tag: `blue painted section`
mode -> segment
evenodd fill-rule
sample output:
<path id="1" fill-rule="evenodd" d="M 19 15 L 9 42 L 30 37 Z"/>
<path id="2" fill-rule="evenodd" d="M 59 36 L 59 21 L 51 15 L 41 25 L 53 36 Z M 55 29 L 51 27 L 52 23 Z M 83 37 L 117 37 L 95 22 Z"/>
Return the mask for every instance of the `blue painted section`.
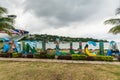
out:
<path id="1" fill-rule="evenodd" d="M 28 34 L 30 32 L 23 30 L 17 29 L 13 30 L 15 31 L 21 34 L 21 33 L 24 34 Z"/>
<path id="2" fill-rule="evenodd" d="M 18 53 L 21 53 L 20 47 L 17 40 L 14 40 L 14 42 L 16 49 Z"/>
<path id="3" fill-rule="evenodd" d="M 3 38 L 4 43 L 5 42 L 9 42 L 11 40 L 7 38 Z"/>
<path id="4" fill-rule="evenodd" d="M 5 53 L 9 51 L 10 47 L 8 44 L 4 44 L 3 47 L 3 52 Z"/>
<path id="5" fill-rule="evenodd" d="M 59 50 L 59 45 L 60 39 L 58 37 L 56 40 L 56 54 L 57 56 L 61 55 L 61 52 Z"/>
<path id="6" fill-rule="evenodd" d="M 107 50 L 107 54 L 108 56 L 112 56 L 113 53 L 120 55 L 120 52 L 118 51 Z"/>
<path id="7" fill-rule="evenodd" d="M 58 56 L 62 54 L 59 52 L 59 45 L 56 45 L 56 55 Z"/>
<path id="8" fill-rule="evenodd" d="M 117 54 L 115 55 L 120 55 L 120 53 L 118 49 L 117 44 L 115 41 L 111 41 L 110 44 L 108 52 L 107 50 L 107 55 L 110 56 L 112 56 L 113 53 Z"/>
<path id="9" fill-rule="evenodd" d="M 111 50 L 107 50 L 107 54 L 108 56 L 112 56 L 112 51 Z"/>
<path id="10" fill-rule="evenodd" d="M 91 41 L 86 42 L 89 44 L 92 44 L 94 46 L 98 45 L 95 43 L 97 42 Z"/>
<path id="11" fill-rule="evenodd" d="M 110 44 L 116 44 L 116 42 L 115 41 L 111 41 Z"/>

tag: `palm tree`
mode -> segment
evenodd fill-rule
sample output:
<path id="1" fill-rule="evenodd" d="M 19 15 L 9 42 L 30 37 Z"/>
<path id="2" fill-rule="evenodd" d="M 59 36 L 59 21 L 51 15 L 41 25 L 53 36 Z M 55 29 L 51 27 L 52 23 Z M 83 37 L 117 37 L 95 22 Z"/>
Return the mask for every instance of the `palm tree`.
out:
<path id="1" fill-rule="evenodd" d="M 110 33 L 116 34 L 120 33 L 120 18 L 113 18 L 115 19 L 110 19 L 105 21 L 104 23 L 107 24 L 111 24 L 116 25 L 110 29 L 109 32 Z M 120 14 L 120 9 L 119 7 L 116 11 L 116 15 L 119 14 Z"/>
<path id="2" fill-rule="evenodd" d="M 10 35 L 11 35 L 9 31 L 9 29 L 16 29 L 13 27 L 14 19 L 9 16 L 11 15 L 8 16 L 6 15 L 8 12 L 6 8 L 2 7 L 0 7 L 0 31 L 4 31 Z"/>

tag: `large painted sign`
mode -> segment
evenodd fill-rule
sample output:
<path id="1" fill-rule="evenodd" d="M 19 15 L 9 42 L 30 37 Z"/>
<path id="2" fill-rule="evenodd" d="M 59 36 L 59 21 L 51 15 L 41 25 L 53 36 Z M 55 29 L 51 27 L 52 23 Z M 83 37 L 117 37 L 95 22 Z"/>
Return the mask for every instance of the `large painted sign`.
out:
<path id="1" fill-rule="evenodd" d="M 10 51 L 11 49 L 12 52 L 25 53 L 25 54 L 32 53 L 33 54 L 37 52 L 36 47 L 37 49 L 37 41 L 25 41 L 19 42 L 16 40 L 12 40 L 14 41 L 7 41 L 3 43 L 3 52 L 6 53 Z"/>

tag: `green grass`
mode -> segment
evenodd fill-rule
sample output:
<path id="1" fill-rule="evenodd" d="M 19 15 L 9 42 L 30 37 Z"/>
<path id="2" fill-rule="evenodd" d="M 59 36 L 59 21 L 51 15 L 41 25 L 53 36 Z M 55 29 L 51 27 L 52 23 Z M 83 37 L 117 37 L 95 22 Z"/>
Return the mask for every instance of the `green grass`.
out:
<path id="1" fill-rule="evenodd" d="M 116 65 L 103 65 L 87 64 L 73 64 L 57 63 L 49 63 L 33 62 L 6 62 L 0 61 L 0 80 L 120 80 L 120 66 Z"/>

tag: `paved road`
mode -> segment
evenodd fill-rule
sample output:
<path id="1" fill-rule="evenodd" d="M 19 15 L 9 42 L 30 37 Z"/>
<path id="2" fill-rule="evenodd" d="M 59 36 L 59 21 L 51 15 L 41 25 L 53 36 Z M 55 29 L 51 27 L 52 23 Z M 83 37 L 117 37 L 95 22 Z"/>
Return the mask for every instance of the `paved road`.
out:
<path id="1" fill-rule="evenodd" d="M 50 62 L 63 63 L 69 63 L 82 64 L 107 64 L 120 65 L 120 62 L 112 62 L 98 61 L 83 61 L 79 60 L 81 61 L 69 60 L 64 60 L 50 59 L 40 59 L 26 58 L 0 58 L 0 61 L 9 61 L 22 62 Z"/>

